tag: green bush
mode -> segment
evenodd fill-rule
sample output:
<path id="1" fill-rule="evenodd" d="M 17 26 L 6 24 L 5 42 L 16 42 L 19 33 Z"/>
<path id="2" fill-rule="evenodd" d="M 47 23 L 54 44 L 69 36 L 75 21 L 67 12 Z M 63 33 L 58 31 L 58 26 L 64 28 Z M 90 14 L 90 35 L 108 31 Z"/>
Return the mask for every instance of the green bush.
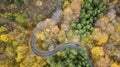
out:
<path id="1" fill-rule="evenodd" d="M 47 59 L 47 62 L 50 67 L 90 67 L 90 61 L 88 59 L 88 55 L 85 51 L 85 50 L 82 49 L 78 50 L 74 48 L 65 48 L 67 49 L 62 50 L 59 55 L 58 57 L 58 55 L 52 56 Z"/>
<path id="2" fill-rule="evenodd" d="M 97 19 L 103 17 L 104 13 L 104 12 L 106 5 L 103 1 L 102 3 L 102 0 L 84 0 L 84 2 L 82 4 L 82 8 L 80 16 L 80 19 L 78 21 L 74 20 L 71 25 L 73 28 L 73 30 L 74 28 L 76 33 L 81 35 L 81 39 L 85 38 L 92 32 L 94 23 Z"/>
<path id="3" fill-rule="evenodd" d="M 15 14 L 15 21 L 22 26 L 25 27 L 27 25 L 26 21 L 27 23 L 25 16 L 20 14 Z"/>

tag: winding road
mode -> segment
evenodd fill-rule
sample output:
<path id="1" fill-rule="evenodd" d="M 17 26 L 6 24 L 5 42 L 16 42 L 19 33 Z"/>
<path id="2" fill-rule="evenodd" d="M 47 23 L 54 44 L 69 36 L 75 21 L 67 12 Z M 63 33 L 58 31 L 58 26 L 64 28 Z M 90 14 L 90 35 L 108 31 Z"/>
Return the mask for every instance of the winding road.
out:
<path id="1" fill-rule="evenodd" d="M 61 44 L 61 45 L 57 47 L 53 50 L 46 52 L 40 52 L 36 49 L 34 45 L 36 43 L 34 42 L 36 37 L 35 38 L 35 33 L 39 31 L 39 32 L 44 29 L 44 26 L 45 25 L 49 22 L 45 22 L 44 21 L 44 25 L 42 24 L 43 23 L 39 22 L 34 30 L 33 34 L 31 38 L 30 45 L 32 49 L 32 50 L 36 55 L 44 57 L 48 56 L 52 56 L 53 55 L 59 51 L 69 47 L 71 47 L 75 48 L 79 50 L 79 49 L 83 49 L 82 46 L 78 45 L 80 44 L 72 43 L 67 43 Z M 58 0 L 58 2 L 55 13 L 53 15 L 50 19 L 52 21 L 54 21 L 53 25 L 54 24 L 58 24 L 56 23 L 60 21 L 58 21 L 59 19 L 59 18 L 62 14 L 61 6 L 61 2 Z M 88 60 L 90 60 L 90 56 L 88 53 Z M 92 63 L 91 66 L 92 67 L 93 67 Z"/>

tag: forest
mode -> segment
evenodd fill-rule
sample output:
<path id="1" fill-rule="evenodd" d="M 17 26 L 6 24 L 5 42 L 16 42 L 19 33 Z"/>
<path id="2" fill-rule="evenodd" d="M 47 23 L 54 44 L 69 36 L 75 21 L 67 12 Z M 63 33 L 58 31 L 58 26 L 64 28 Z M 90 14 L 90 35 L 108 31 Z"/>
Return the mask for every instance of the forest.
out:
<path id="1" fill-rule="evenodd" d="M 120 0 L 0 0 L 0 67 L 120 67 Z"/>

